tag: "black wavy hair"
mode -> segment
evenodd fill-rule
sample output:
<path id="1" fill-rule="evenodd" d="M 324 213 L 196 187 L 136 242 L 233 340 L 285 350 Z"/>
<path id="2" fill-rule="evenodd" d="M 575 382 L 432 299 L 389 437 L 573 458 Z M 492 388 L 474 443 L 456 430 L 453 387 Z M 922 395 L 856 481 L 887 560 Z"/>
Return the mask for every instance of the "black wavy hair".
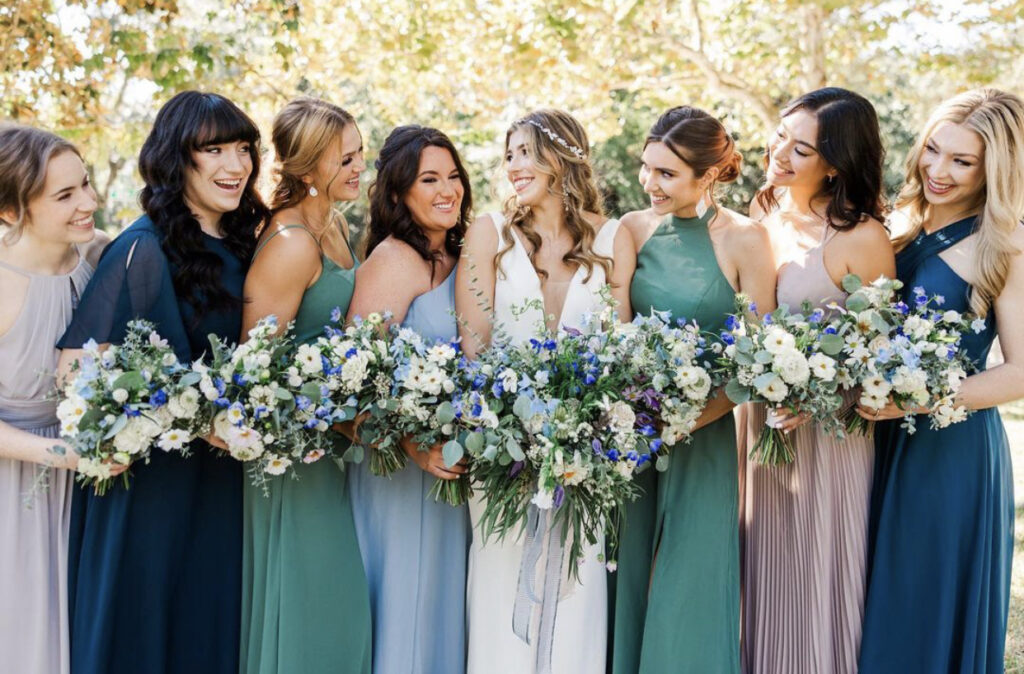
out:
<path id="1" fill-rule="evenodd" d="M 200 224 L 184 200 L 186 173 L 195 168 L 193 153 L 209 145 L 240 141 L 248 143 L 252 169 L 237 210 L 223 214 L 220 222 L 224 245 L 243 262 L 248 263 L 255 249 L 257 228 L 270 214 L 255 188 L 260 166 L 260 133 L 255 123 L 230 100 L 217 94 L 186 90 L 174 96 L 158 112 L 153 127 L 140 152 L 139 171 L 145 183 L 140 199 L 142 207 L 162 235 L 162 247 L 175 269 L 173 280 L 177 297 L 191 304 L 195 311 L 195 321 L 210 311 L 237 309 L 243 300 L 229 292 L 221 282 L 222 260 L 204 246 Z"/>
<path id="2" fill-rule="evenodd" d="M 867 217 L 883 221 L 885 209 L 882 196 L 884 149 L 880 135 L 878 118 L 875 109 L 867 99 L 854 92 L 839 87 L 826 87 L 805 94 L 791 101 L 780 114 L 783 118 L 799 110 L 804 110 L 814 115 L 818 123 L 817 150 L 825 162 L 836 170 L 836 178 L 823 180 L 817 196 L 827 196 L 829 200 L 825 216 L 826 224 L 839 231 L 852 228 Z M 757 201 L 766 213 L 778 206 L 774 187 L 767 183 L 757 194 Z M 770 150 L 766 150 L 765 167 L 770 159 Z"/>
<path id="3" fill-rule="evenodd" d="M 434 128 L 415 125 L 407 125 L 394 128 L 382 146 L 375 164 L 377 174 L 368 191 L 370 202 L 370 217 L 365 256 L 390 235 L 408 244 L 425 260 L 431 263 L 432 271 L 438 257 L 430 251 L 428 239 L 414 219 L 403 199 L 416 181 L 421 153 L 427 147 L 437 147 L 449 150 L 464 188 L 459 218 L 455 226 L 446 232 L 444 246 L 447 253 L 456 258 L 460 255 L 462 242 L 472 211 L 472 201 L 470 180 L 457 151 L 448 136 Z"/>

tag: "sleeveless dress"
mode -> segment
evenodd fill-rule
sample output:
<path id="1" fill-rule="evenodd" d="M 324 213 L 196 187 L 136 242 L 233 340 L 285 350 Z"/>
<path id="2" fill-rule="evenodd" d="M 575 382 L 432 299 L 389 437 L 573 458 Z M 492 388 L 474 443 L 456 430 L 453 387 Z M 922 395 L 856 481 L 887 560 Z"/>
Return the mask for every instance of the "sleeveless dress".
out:
<path id="1" fill-rule="evenodd" d="M 925 417 L 918 416 L 916 433 L 909 436 L 897 421 L 877 423 L 875 473 L 870 506 L 869 571 L 859 670 L 865 674 L 968 673 L 1003 672 L 1014 526 L 1013 482 L 1008 440 L 997 407 L 974 411 L 965 421 L 934 431 Z M 923 232 L 897 256 L 897 275 L 904 284 L 905 301 L 910 302 L 913 287 L 945 297 L 945 309 L 967 311 L 970 287 L 938 254 L 972 233 L 976 220 L 972 217 L 949 225 L 928 235 Z M 964 333 L 961 346 L 981 371 L 998 328 L 991 310 L 982 333 Z"/>
<path id="2" fill-rule="evenodd" d="M 521 538 L 483 539 L 478 525 L 486 505 L 478 493 L 469 503 L 473 528 L 467 589 L 469 644 L 468 673 L 473 674 L 526 674 L 536 670 L 540 605 L 533 606 L 529 645 L 513 633 L 512 622 L 523 549 Z M 563 577 L 554 628 L 551 671 L 560 674 L 591 674 L 605 672 L 607 616 L 607 573 L 600 559 L 604 545 L 602 538 L 594 545 L 585 547 L 579 571 L 579 583 Z M 543 311 L 536 307 L 518 315 L 511 310 L 531 300 L 543 300 L 540 280 L 521 241 L 512 233 L 513 246 L 502 258 L 495 285 L 494 311 L 497 325 L 503 328 L 513 343 L 522 343 L 533 337 L 544 320 Z M 584 283 L 585 271 L 581 266 L 572 278 L 558 323 L 559 327 L 581 328 L 584 315 L 601 307 L 599 292 L 605 281 L 603 269 L 596 265 L 589 280 Z M 592 249 L 596 254 L 612 257 L 619 221 L 610 219 L 596 235 Z M 501 215 L 491 214 L 492 221 L 498 232 L 498 251 L 504 246 Z M 546 554 L 538 562 L 538 586 L 543 585 L 543 567 Z"/>
<path id="3" fill-rule="evenodd" d="M 368 674 L 371 670 L 371 620 L 367 583 L 358 546 L 344 469 L 337 461 L 326 458 L 312 464 L 295 464 L 297 479 L 273 479 L 268 481 L 269 496 L 246 480 L 244 488 L 244 529 L 243 540 L 241 674 Z M 305 292 L 293 323 L 296 344 L 311 343 L 321 336 L 335 306 L 344 314 L 353 295 L 356 259 L 351 269 L 342 268 L 321 252 L 322 274 Z M 350 443 L 343 435 L 331 432 L 335 456 L 341 456 Z M 275 234 L 265 240 L 254 256 Z"/>
<path id="4" fill-rule="evenodd" d="M 434 501 L 427 495 L 437 478 L 411 462 L 388 478 L 373 475 L 365 461 L 349 468 L 349 485 L 359 545 L 369 584 L 373 624 L 373 671 L 377 674 L 459 674 L 465 671 L 466 652 L 465 635 L 466 568 L 470 530 L 468 509 Z M 454 312 L 455 268 L 443 283 L 412 300 L 402 325 L 430 340 L 456 338 L 458 331 Z"/>
<path id="5" fill-rule="evenodd" d="M 699 674 L 717 674 L 739 672 L 739 587 L 738 472 L 734 415 L 728 414 L 695 432 L 690 443 L 671 448 L 669 469 L 661 474 L 649 469 L 639 476 L 645 495 L 627 506 L 620 541 L 618 568 L 615 579 L 612 672 L 624 674 L 673 672 Z M 639 251 L 631 289 L 631 303 L 636 314 L 670 310 L 673 318 L 696 319 L 701 328 L 717 334 L 724 329 L 726 314 L 734 310 L 734 291 L 718 265 L 707 226 L 717 209 L 710 209 L 700 218 L 666 217 Z"/>
<path id="6" fill-rule="evenodd" d="M 743 527 L 743 670 L 760 674 L 844 674 L 856 672 L 862 621 L 866 563 L 867 518 L 874 454 L 874 438 L 854 435 L 839 440 L 816 424 L 806 424 L 791 432 L 796 459 L 789 465 L 767 466 L 746 459 L 766 421 L 766 405 L 752 402 L 738 408 L 740 462 L 746 469 Z M 831 280 L 822 258 L 832 229 L 826 227 L 820 243 L 778 270 L 777 302 L 797 312 L 805 299 L 818 309 L 834 301 L 841 303 L 847 294 Z M 845 396 L 848 405 L 856 401 L 852 394 Z"/>
<path id="7" fill-rule="evenodd" d="M 0 580 L 0 648 L 9 671 L 65 674 L 70 670 L 67 613 L 67 551 L 73 472 L 49 467 L 44 487 L 38 487 L 42 466 L 0 457 Z M 0 336 L 0 421 L 42 437 L 59 438 L 54 391 L 58 352 L 55 346 L 71 319 L 72 311 L 94 270 L 81 254 L 77 266 L 68 274 L 50 275 L 31 273 L 1 262 L 0 266 L 27 277 L 28 287 L 20 314 L 9 330 Z"/>
<path id="8" fill-rule="evenodd" d="M 69 598 L 72 672 L 76 674 L 236 674 L 238 663 L 241 551 L 242 464 L 215 452 L 204 440 L 193 441 L 190 456 L 154 451 L 150 463 L 131 466 L 129 488 L 116 481 L 103 497 L 76 485 L 73 498 L 69 566 Z M 161 247 L 162 235 L 145 215 L 126 229 L 106 248 L 59 348 L 76 349 L 91 338 L 100 343 L 122 343 L 128 321 L 137 317 L 150 320 L 184 363 L 200 357 L 208 347 L 208 333 L 234 341 L 241 328 L 241 308 L 208 312 L 197 318 L 192 305 L 177 298 L 172 281 L 173 268 Z M 203 247 L 222 261 L 221 284 L 234 296 L 241 297 L 246 266 L 219 239 L 202 234 Z"/>

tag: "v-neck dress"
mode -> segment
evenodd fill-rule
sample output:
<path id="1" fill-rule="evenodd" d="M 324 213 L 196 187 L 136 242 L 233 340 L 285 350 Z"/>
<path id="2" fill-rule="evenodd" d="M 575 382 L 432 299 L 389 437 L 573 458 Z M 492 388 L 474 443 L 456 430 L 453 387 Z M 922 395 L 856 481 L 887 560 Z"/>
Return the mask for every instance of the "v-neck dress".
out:
<path id="1" fill-rule="evenodd" d="M 486 504 L 478 494 L 470 502 L 470 513 L 473 524 L 467 591 L 469 653 L 468 670 L 470 674 L 527 674 L 535 670 L 541 606 L 534 606 L 529 645 L 513 633 L 512 620 L 523 549 L 521 539 L 511 534 L 503 540 L 484 539 L 478 526 Z M 551 671 L 561 674 L 596 674 L 605 672 L 607 613 L 607 572 L 599 557 L 603 554 L 604 538 L 585 548 L 579 571 L 579 583 L 563 577 L 554 630 Z M 496 280 L 494 308 L 497 326 L 504 330 L 513 344 L 523 343 L 538 333 L 538 325 L 543 323 L 544 313 L 538 306 L 521 313 L 512 310 L 531 302 L 544 304 L 540 281 L 525 248 L 515 234 L 511 232 L 513 247 L 502 257 Z M 582 326 L 584 315 L 601 307 L 599 292 L 606 281 L 602 267 L 596 266 L 587 282 L 582 267 L 572 278 L 559 321 L 559 328 Z M 594 253 L 611 258 L 619 222 L 611 219 L 598 232 L 593 245 Z M 492 214 L 491 219 L 498 232 L 498 251 L 505 246 L 501 216 Z M 543 586 L 544 554 L 537 564 L 537 587 Z"/>
<path id="2" fill-rule="evenodd" d="M 280 478 L 268 481 L 269 494 L 247 481 L 244 488 L 243 587 L 240 674 L 370 674 L 372 638 L 368 587 L 360 555 L 344 469 L 329 457 L 312 464 L 295 465 L 297 479 Z M 296 344 L 311 343 L 321 336 L 336 306 L 344 316 L 353 295 L 356 258 L 351 269 L 342 268 L 321 252 L 322 272 L 304 294 L 293 323 Z M 350 442 L 340 434 L 328 432 L 339 457 Z"/>

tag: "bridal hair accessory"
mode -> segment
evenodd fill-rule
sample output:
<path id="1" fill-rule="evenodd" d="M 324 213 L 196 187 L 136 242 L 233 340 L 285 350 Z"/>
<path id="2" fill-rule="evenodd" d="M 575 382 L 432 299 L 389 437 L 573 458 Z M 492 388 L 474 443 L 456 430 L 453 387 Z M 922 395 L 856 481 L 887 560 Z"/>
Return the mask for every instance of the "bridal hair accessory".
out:
<path id="1" fill-rule="evenodd" d="M 308 190 L 309 195 L 313 197 L 315 197 L 319 195 L 318 191 L 315 187 L 311 185 Z"/>
<path id="2" fill-rule="evenodd" d="M 537 128 L 547 136 L 552 141 L 563 147 L 574 155 L 580 160 L 584 160 L 586 156 L 584 152 L 577 146 L 571 145 L 562 137 L 547 127 L 532 119 L 529 119 L 525 121 Z"/>

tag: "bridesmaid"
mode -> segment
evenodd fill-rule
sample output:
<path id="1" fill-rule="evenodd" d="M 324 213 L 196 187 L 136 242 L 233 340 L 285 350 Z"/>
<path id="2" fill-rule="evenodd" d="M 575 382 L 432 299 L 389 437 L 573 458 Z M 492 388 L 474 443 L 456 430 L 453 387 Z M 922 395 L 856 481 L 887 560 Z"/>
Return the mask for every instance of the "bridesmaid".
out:
<path id="1" fill-rule="evenodd" d="M 690 443 L 671 449 L 669 470 L 656 475 L 650 470 L 640 476 L 647 495 L 627 508 L 621 538 L 613 623 L 612 670 L 619 673 L 654 672 L 739 672 L 739 561 L 737 453 L 731 402 L 721 392 L 708 403 Z M 696 319 L 702 328 L 717 333 L 724 329 L 726 314 L 734 310 L 734 293 L 743 291 L 763 312 L 774 308 L 775 271 L 768 234 L 761 225 L 715 204 L 714 193 L 717 183 L 737 180 L 741 158 L 730 135 L 718 120 L 701 110 L 684 105 L 665 112 L 652 127 L 643 150 L 640 181 L 651 199 L 651 209 L 626 214 L 621 221 L 632 234 L 638 253 L 630 294 L 635 312 L 671 311 L 673 318 Z"/>
<path id="2" fill-rule="evenodd" d="M 376 674 L 457 673 L 465 671 L 465 591 L 469 528 L 468 508 L 436 502 L 427 496 L 436 479 L 457 479 L 465 470 L 462 465 L 445 466 L 439 445 L 423 451 L 409 441 L 404 448 L 413 462 L 387 479 L 371 474 L 366 460 L 352 468 L 349 479 L 359 544 L 369 583 L 374 629 L 373 670 Z M 427 339 L 456 340 L 459 334 L 454 311 L 455 268 L 472 205 L 469 177 L 451 140 L 437 129 L 413 125 L 394 128 L 378 154 L 376 179 L 369 189 L 370 211 L 366 260 L 357 273 L 355 293 L 347 314 L 349 318 L 390 310 L 393 321 L 414 330 Z"/>
<path id="3" fill-rule="evenodd" d="M 608 283 L 623 320 L 631 318 L 628 289 L 635 258 L 630 237 L 617 220 L 604 215 L 590 160 L 588 138 L 580 122 L 564 111 L 542 108 L 512 123 L 505 136 L 505 170 L 515 195 L 506 202 L 502 213 L 483 214 L 469 230 L 456 281 L 456 295 L 465 352 L 471 357 L 489 345 L 493 326 L 501 327 L 511 344 L 523 344 L 536 335 L 540 322 L 554 333 L 567 327 L 582 329 L 584 316 L 602 309 L 601 289 Z M 471 546 L 467 591 L 469 643 L 468 670 L 471 674 L 543 672 L 590 674 L 606 671 L 607 580 L 602 539 L 585 547 L 575 581 L 563 571 L 551 626 L 544 626 L 544 606 L 539 600 L 525 604 L 526 624 L 518 624 L 525 640 L 514 631 L 513 613 L 518 601 L 527 601 L 517 590 L 524 571 L 536 572 L 532 591 L 543 597 L 546 551 L 542 552 L 533 569 L 522 569 L 525 536 L 511 531 L 504 539 L 484 538 L 478 524 L 487 502 L 476 496 L 470 502 L 470 515 L 475 524 Z"/>
<path id="4" fill-rule="evenodd" d="M 74 491 L 69 564 L 69 600 L 72 671 L 78 674 L 182 673 L 236 674 L 238 666 L 242 519 L 242 464 L 217 454 L 205 441 L 196 440 L 189 456 L 156 451 L 148 464 L 132 466 L 130 489 L 116 483 L 102 498 L 80 487 Z M 241 290 L 247 263 L 255 244 L 254 230 L 267 213 L 255 189 L 259 163 L 259 131 L 253 122 L 231 102 L 219 95 L 189 91 L 178 94 L 161 108 L 140 154 L 139 169 L 145 183 L 140 197 L 145 213 L 107 248 L 60 343 L 62 373 L 81 355 L 80 346 L 91 338 L 102 345 L 121 342 L 130 319 L 149 319 L 184 363 L 202 356 L 210 332 L 233 341 L 241 329 Z"/>
<path id="5" fill-rule="evenodd" d="M 962 347 L 978 368 L 963 384 L 956 403 L 974 412 L 966 421 L 933 431 L 926 419 L 918 418 L 916 434 L 910 435 L 895 421 L 877 424 L 874 486 L 871 495 L 869 577 L 859 669 L 867 674 L 953 672 L 965 673 L 1002 672 L 1013 552 L 1014 500 L 1008 440 L 996 406 L 1024 397 L 1024 231 L 1024 100 L 996 89 L 981 89 L 961 94 L 943 103 L 932 115 L 908 158 L 906 182 L 896 206 L 909 219 L 910 230 L 896 238 L 897 272 L 907 298 L 916 286 L 945 298 L 944 308 L 978 314 L 977 329 L 963 336 Z M 997 329 L 1006 363 L 986 371 L 986 359 Z M 904 413 L 891 404 L 879 412 L 877 419 L 895 419 Z M 870 410 L 860 409 L 861 417 L 876 419 Z"/>
<path id="6" fill-rule="evenodd" d="M 0 644 L 9 671 L 66 673 L 70 670 L 67 619 L 67 548 L 73 473 L 79 457 L 58 439 L 56 403 L 52 396 L 58 352 L 54 346 L 70 320 L 73 308 L 93 271 L 94 260 L 87 260 L 90 249 L 97 250 L 93 214 L 98 204 L 81 156 L 71 143 L 49 132 L 7 123 L 0 127 L 0 287 L 5 288 L 0 298 L 0 542 L 0 630 Z"/>
<path id="7" fill-rule="evenodd" d="M 369 673 L 371 661 L 371 627 L 367 583 L 360 557 L 344 471 L 335 461 L 296 465 L 298 480 L 281 479 L 268 482 L 269 496 L 247 481 L 244 490 L 244 539 L 241 674 Z M 333 210 L 333 203 L 358 199 L 361 173 L 365 170 L 361 135 L 350 113 L 322 100 L 304 97 L 290 101 L 274 119 L 272 136 L 278 164 L 268 224 L 262 231 L 245 284 L 246 302 L 242 317 L 243 336 L 261 317 L 276 314 L 282 326 L 293 320 L 296 343 L 311 343 L 321 336 L 336 307 L 343 314 L 352 296 L 357 261 L 348 243 L 348 226 Z M 336 457 L 342 455 L 350 443 L 345 437 L 334 435 Z"/>
<path id="8" fill-rule="evenodd" d="M 778 467 L 745 460 L 766 420 L 766 406 L 748 403 L 738 410 L 741 462 L 746 468 L 743 526 L 743 671 L 770 674 L 842 674 L 855 671 L 861 629 L 866 559 L 867 515 L 874 451 L 871 437 L 851 436 L 840 440 L 803 417 L 775 414 L 775 423 L 792 434 L 795 462 Z M 805 300 L 821 310 L 829 303 L 846 299 L 840 283 L 846 274 L 854 273 L 866 281 L 895 276 L 894 253 L 882 222 L 883 149 L 875 110 L 865 98 L 841 88 L 824 88 L 798 97 L 783 110 L 780 124 L 768 146 L 766 184 L 751 207 L 751 216 L 763 222 L 769 231 L 778 272 L 776 300 L 797 312 Z"/>

